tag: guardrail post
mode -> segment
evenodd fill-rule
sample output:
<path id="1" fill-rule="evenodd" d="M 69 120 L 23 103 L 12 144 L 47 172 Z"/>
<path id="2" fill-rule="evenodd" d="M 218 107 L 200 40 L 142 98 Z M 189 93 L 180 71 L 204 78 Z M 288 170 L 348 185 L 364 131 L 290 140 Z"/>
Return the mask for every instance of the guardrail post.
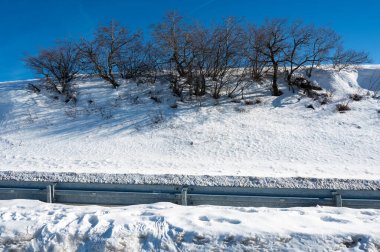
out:
<path id="1" fill-rule="evenodd" d="M 187 206 L 187 192 L 188 188 L 187 187 L 183 187 L 181 193 L 181 204 L 185 206 Z"/>
<path id="2" fill-rule="evenodd" d="M 342 207 L 342 198 L 341 194 L 337 193 L 339 192 L 333 191 L 332 193 L 334 201 L 335 201 L 335 206 L 338 207 Z"/>
<path id="3" fill-rule="evenodd" d="M 54 201 L 55 185 L 50 184 L 50 185 L 47 186 L 47 203 L 53 203 Z"/>

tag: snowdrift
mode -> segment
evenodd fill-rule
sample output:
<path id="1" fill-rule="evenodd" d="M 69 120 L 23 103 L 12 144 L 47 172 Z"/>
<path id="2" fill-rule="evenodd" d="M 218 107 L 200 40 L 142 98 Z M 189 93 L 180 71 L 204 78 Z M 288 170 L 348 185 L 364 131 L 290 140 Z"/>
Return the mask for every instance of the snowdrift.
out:
<path id="1" fill-rule="evenodd" d="M 378 251 L 380 247 L 380 210 L 358 210 L 326 207 L 281 209 L 205 206 L 187 207 L 164 203 L 123 207 L 73 206 L 41 203 L 36 201 L 15 200 L 0 202 L 0 249 L 7 251 L 159 251 L 208 251 L 212 250 L 225 251 L 369 251 Z"/>

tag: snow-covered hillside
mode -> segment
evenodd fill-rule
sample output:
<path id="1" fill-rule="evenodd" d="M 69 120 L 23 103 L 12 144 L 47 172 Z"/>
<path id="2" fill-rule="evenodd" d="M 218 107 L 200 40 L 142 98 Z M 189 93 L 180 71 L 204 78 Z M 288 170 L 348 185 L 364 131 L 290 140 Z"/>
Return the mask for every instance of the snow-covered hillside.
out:
<path id="1" fill-rule="evenodd" d="M 256 208 L 218 207 L 205 206 L 187 207 L 166 203 L 123 207 L 71 206 L 41 203 L 37 201 L 20 200 L 0 201 L 0 249 L 7 251 L 215 251 L 374 251 L 380 251 L 380 210 L 358 210 L 326 207 L 279 209 Z"/>
<path id="2" fill-rule="evenodd" d="M 318 84 L 333 94 L 330 103 L 323 105 L 301 94 L 293 94 L 284 86 L 285 95 L 274 97 L 269 95 L 268 87 L 253 87 L 244 99 L 253 101 L 254 105 L 246 105 L 242 100 L 239 104 L 228 98 L 199 100 L 182 102 L 170 94 L 165 83 L 154 86 L 146 84 L 124 83 L 117 91 L 99 79 L 81 80 L 78 84 L 78 104 L 66 103 L 52 93 L 34 93 L 26 88 L 29 83 L 39 84 L 36 80 L 0 83 L 0 170 L 19 171 L 113 173 L 220 175 L 287 177 L 299 176 L 304 177 L 335 178 L 380 179 L 380 101 L 370 97 L 378 88 L 376 80 L 380 75 L 380 66 L 365 66 L 356 71 L 338 73 L 327 70 L 315 71 L 314 78 Z M 341 114 L 336 111 L 336 104 L 348 102 L 352 110 Z M 348 96 L 355 93 L 365 95 L 362 101 L 351 101 Z M 310 104 L 315 109 L 307 108 Z M 175 103 L 179 106 L 172 108 Z"/>

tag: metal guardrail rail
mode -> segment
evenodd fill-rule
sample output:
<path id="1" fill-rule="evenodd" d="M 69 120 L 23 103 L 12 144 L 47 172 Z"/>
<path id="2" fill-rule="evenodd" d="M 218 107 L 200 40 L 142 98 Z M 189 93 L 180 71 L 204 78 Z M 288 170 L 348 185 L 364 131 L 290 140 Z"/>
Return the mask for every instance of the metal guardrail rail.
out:
<path id="1" fill-rule="evenodd" d="M 380 190 L 340 190 L 318 189 L 286 188 L 260 188 L 238 187 L 214 186 L 192 186 L 158 185 L 113 184 L 95 183 L 64 183 L 11 181 L 3 180 L 0 183 L 0 200 L 19 199 L 32 199 L 52 203 L 77 204 L 120 205 L 148 204 L 159 202 L 170 202 L 185 205 L 211 205 L 234 206 L 271 207 L 303 207 L 320 205 L 323 206 L 331 206 L 357 208 L 375 208 L 380 209 Z"/>

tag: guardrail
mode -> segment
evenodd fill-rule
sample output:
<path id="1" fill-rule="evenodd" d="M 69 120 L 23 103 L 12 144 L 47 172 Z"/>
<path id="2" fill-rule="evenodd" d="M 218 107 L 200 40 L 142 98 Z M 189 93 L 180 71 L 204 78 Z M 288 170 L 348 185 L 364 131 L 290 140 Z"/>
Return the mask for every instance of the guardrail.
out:
<path id="1" fill-rule="evenodd" d="M 0 200 L 17 199 L 33 199 L 51 203 L 78 204 L 119 205 L 149 204 L 159 202 L 170 202 L 185 205 L 212 205 L 235 206 L 270 207 L 301 207 L 321 205 L 322 206 L 330 206 L 358 208 L 375 208 L 380 209 L 380 190 L 339 190 L 317 189 L 287 188 L 260 188 L 238 187 L 216 186 L 188 186 L 166 185 L 107 184 L 101 183 L 60 183 L 40 182 L 4 181 L 0 181 Z"/>

